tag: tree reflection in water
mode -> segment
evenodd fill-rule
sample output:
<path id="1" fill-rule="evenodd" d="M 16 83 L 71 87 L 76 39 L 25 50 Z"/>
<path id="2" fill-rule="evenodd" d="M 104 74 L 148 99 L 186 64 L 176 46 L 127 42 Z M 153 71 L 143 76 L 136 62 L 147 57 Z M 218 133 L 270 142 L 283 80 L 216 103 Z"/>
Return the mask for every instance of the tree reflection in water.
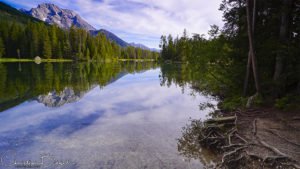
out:
<path id="1" fill-rule="evenodd" d="M 184 127 L 182 129 L 182 135 L 180 139 L 179 137 L 177 144 L 178 152 L 188 160 L 194 159 L 196 160 L 200 160 L 202 164 L 203 164 L 208 168 L 214 168 L 216 165 L 216 163 L 219 158 L 217 154 L 211 151 L 200 145 L 201 132 L 201 128 L 203 127 L 203 124 L 201 120 L 194 120 L 190 119 L 189 123 Z"/>
<path id="2" fill-rule="evenodd" d="M 98 84 L 101 88 L 125 75 L 129 73 L 135 73 L 157 68 L 159 63 L 155 62 L 119 62 L 105 63 L 83 62 L 81 63 L 42 63 L 38 65 L 34 63 L 3 63 L 5 64 L 0 63 L 0 112 L 15 106 L 27 100 L 36 98 L 42 95 L 49 95 L 49 93 L 62 93 L 67 89 L 73 89 L 71 90 L 79 96 L 81 92 L 85 93 Z M 22 71 L 17 71 L 20 64 L 22 65 Z"/>
<path id="3" fill-rule="evenodd" d="M 215 110 L 218 98 L 211 95 L 212 91 L 208 89 L 210 85 L 209 80 L 204 77 L 204 74 L 197 70 L 193 70 L 185 64 L 176 64 L 161 64 L 161 76 L 160 74 L 161 85 L 169 86 L 173 83 L 182 88 L 182 93 L 187 87 L 193 90 L 192 91 L 191 95 L 196 95 L 198 94 L 203 95 L 210 99 L 206 102 L 199 103 L 199 107 L 200 111 Z M 201 137 L 201 128 L 203 124 L 201 120 L 190 119 L 190 120 L 186 126 L 182 128 L 182 134 L 181 138 L 177 139 L 177 144 L 178 152 L 184 157 L 188 160 L 199 160 L 207 168 L 214 168 L 216 165 L 218 159 L 218 155 L 205 148 L 201 146 L 199 141 Z M 213 111 L 207 115 L 209 118 L 217 116 L 216 111 Z"/>

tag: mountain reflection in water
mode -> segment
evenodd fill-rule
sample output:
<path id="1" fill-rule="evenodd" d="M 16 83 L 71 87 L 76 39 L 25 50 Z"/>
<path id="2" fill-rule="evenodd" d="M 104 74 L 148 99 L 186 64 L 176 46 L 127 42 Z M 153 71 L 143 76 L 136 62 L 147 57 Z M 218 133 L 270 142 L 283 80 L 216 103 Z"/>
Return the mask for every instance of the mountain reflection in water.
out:
<path id="1" fill-rule="evenodd" d="M 71 64 L 44 64 L 40 65 L 22 64 L 22 72 L 14 71 L 16 66 L 12 64 L 4 64 L 0 65 L 0 71 L 6 70 L 6 78 L 1 77 L 2 81 L 0 88 L 1 92 L 0 135 L 0 150 L 1 156 L 8 152 L 13 152 L 2 160 L 8 165 L 13 159 L 22 160 L 38 160 L 42 154 L 50 154 L 53 159 L 61 160 L 64 168 L 131 168 L 203 168 L 202 160 L 187 160 L 177 152 L 177 139 L 181 134 L 181 128 L 188 122 L 189 118 L 205 118 L 207 111 L 199 111 L 199 103 L 206 102 L 216 103 L 209 97 L 196 93 L 190 87 L 190 83 L 176 83 L 171 81 L 166 84 L 162 81 L 167 79 L 156 63 L 122 63 L 102 65 L 101 66 L 81 64 L 77 65 Z M 54 169 L 59 164 L 47 160 Z M 3 168 L 14 168 L 14 166 L 7 166 Z"/>

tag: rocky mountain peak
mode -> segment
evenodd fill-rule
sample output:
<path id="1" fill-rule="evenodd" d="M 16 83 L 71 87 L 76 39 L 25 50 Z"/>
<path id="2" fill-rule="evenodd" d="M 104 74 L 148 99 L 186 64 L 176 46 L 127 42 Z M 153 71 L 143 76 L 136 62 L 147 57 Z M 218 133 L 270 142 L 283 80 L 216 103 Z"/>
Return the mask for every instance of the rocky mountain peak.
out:
<path id="1" fill-rule="evenodd" d="M 60 11 L 61 9 L 57 6 L 55 4 L 47 3 L 41 3 L 43 4 L 39 4 L 37 8 L 41 8 L 48 9 L 54 11 Z"/>
<path id="2" fill-rule="evenodd" d="M 66 9 L 62 9 L 54 4 L 48 3 L 38 4 L 37 8 L 33 8 L 29 11 L 27 13 L 32 16 L 39 19 L 44 21 L 50 24 L 55 24 L 62 28 L 67 29 L 68 29 L 73 25 L 76 27 L 84 29 L 89 31 L 90 30 L 95 30 L 95 28 L 93 27 L 80 17 L 78 14 L 71 10 Z"/>

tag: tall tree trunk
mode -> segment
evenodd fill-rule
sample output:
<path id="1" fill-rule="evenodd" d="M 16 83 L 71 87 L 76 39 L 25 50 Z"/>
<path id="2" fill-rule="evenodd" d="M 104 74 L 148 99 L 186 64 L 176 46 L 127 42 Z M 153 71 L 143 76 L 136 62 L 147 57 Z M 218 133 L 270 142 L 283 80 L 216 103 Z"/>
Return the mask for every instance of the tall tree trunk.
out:
<path id="1" fill-rule="evenodd" d="M 275 83 L 275 88 L 273 92 L 274 95 L 277 96 L 280 89 L 280 87 L 284 81 L 281 80 L 284 64 L 284 57 L 285 53 L 284 49 L 288 42 L 289 36 L 288 37 L 289 21 L 289 16 L 291 11 L 291 7 L 293 2 L 293 0 L 283 0 L 283 3 L 281 13 L 281 20 L 280 27 L 279 40 L 281 45 L 277 53 L 275 67 L 273 78 L 273 80 Z"/>
<path id="2" fill-rule="evenodd" d="M 248 59 L 247 64 L 246 75 L 244 83 L 243 94 L 243 96 L 246 96 L 247 95 L 247 91 L 249 80 L 251 67 L 252 61 L 251 62 L 252 58 L 249 50 L 248 55 Z"/>
<path id="3" fill-rule="evenodd" d="M 300 93 L 300 81 L 298 81 L 297 91 L 299 95 Z"/>
<path id="4" fill-rule="evenodd" d="M 257 68 L 256 57 L 254 51 L 254 39 L 253 35 L 254 25 L 255 18 L 252 17 L 256 15 L 255 14 L 256 7 L 254 7 L 255 2 L 251 3 L 250 4 L 250 0 L 247 0 L 246 8 L 247 16 L 248 33 L 249 45 L 249 51 L 248 62 L 249 68 L 247 71 L 247 74 L 249 73 L 250 75 L 250 69 L 250 65 L 252 65 L 253 74 L 255 83 L 256 91 L 259 95 L 260 93 L 260 86 L 258 78 Z M 253 4 L 253 16 L 251 16 L 251 4 Z M 248 76 L 249 79 L 249 75 L 248 75 L 245 75 Z M 250 56 L 251 58 L 251 59 L 249 58 Z M 248 83 L 248 80 L 247 81 Z"/>
<path id="5" fill-rule="evenodd" d="M 250 73 L 252 61 L 252 57 L 249 49 L 248 56 L 247 67 L 245 80 L 244 83 L 243 95 L 246 96 L 247 92 L 248 85 L 249 81 Z M 252 14 L 252 27 L 253 43 L 254 41 L 255 26 L 256 18 L 256 0 L 254 0 Z M 248 15 L 251 16 L 251 14 Z M 254 47 L 254 42 L 253 45 Z"/>

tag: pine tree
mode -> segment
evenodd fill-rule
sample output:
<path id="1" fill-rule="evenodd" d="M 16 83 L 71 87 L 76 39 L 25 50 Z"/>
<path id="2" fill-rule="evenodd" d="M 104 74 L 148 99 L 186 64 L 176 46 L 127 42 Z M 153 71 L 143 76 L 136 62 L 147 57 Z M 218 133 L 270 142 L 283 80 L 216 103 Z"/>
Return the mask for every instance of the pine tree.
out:
<path id="1" fill-rule="evenodd" d="M 16 50 L 18 47 L 19 37 L 20 31 L 19 24 L 18 26 L 15 22 L 11 25 L 10 29 L 10 33 L 8 38 L 7 51 L 8 51 L 7 55 L 14 56 L 14 57 L 17 56 Z"/>
<path id="2" fill-rule="evenodd" d="M 98 49 L 96 45 L 94 48 L 93 55 L 93 57 L 97 59 L 99 62 L 101 58 L 98 53 Z"/>
<path id="3" fill-rule="evenodd" d="M 87 48 L 86 53 L 86 60 L 89 61 L 90 61 L 90 53 L 89 48 Z"/>
<path id="4" fill-rule="evenodd" d="M 2 58 L 4 56 L 5 52 L 5 47 L 2 39 L 0 36 L 0 58 Z"/>
<path id="5" fill-rule="evenodd" d="M 71 48 L 69 40 L 66 40 L 63 45 L 63 55 L 67 58 L 71 58 Z"/>
<path id="6" fill-rule="evenodd" d="M 40 54 L 38 54 L 39 48 L 39 42 L 38 33 L 36 25 L 32 25 L 34 24 L 30 25 L 29 26 L 31 34 L 30 43 L 30 54 L 31 58 L 33 58 L 38 55 Z"/>
<path id="7" fill-rule="evenodd" d="M 48 58 L 46 59 L 50 59 L 52 57 L 52 53 L 51 44 L 48 33 L 48 32 L 46 29 L 44 36 L 43 46 L 43 50 L 42 54 L 43 52 L 43 57 Z"/>
<path id="8" fill-rule="evenodd" d="M 80 43 L 78 45 L 77 58 L 77 59 L 81 60 L 85 59 L 84 58 L 83 59 L 84 55 L 82 51 L 84 51 L 82 49 L 82 45 L 80 40 Z"/>
<path id="9" fill-rule="evenodd" d="M 54 26 L 52 26 L 50 30 L 51 40 L 52 54 L 54 57 L 58 57 L 58 48 L 59 48 L 58 44 L 58 40 L 56 32 L 56 27 Z"/>
<path id="10" fill-rule="evenodd" d="M 63 48 L 61 43 L 59 42 L 58 41 L 58 46 L 57 57 L 61 59 L 62 57 L 63 59 L 63 53 L 62 48 Z"/>

